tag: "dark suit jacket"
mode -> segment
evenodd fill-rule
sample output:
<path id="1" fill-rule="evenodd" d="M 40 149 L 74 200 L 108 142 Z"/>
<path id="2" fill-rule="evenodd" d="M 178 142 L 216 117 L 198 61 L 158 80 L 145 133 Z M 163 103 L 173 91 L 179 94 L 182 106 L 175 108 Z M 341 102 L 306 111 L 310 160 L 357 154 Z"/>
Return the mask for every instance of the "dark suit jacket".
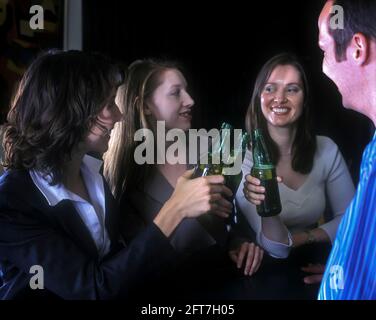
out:
<path id="1" fill-rule="evenodd" d="M 183 220 L 175 230 L 170 238 L 172 246 L 182 256 L 189 256 L 193 254 L 206 255 L 205 250 L 215 245 L 220 247 L 224 250 L 238 246 L 245 241 L 250 241 L 248 234 L 240 231 L 238 225 L 228 233 L 224 219 L 215 215 L 209 214 L 196 218 L 188 218 Z M 151 224 L 157 214 L 165 203 L 171 196 L 174 190 L 165 177 L 156 169 L 154 169 L 143 186 L 137 186 L 122 196 L 120 203 L 120 208 L 132 206 L 132 210 L 124 210 L 121 216 L 123 227 L 130 240 L 134 237 L 147 226 Z"/>
<path id="2" fill-rule="evenodd" d="M 174 190 L 164 176 L 156 169 L 154 169 L 144 186 L 138 186 L 125 194 L 122 198 L 120 204 L 120 209 L 125 205 L 132 205 L 133 210 L 127 211 L 138 216 L 130 218 L 130 215 L 125 216 L 126 220 L 124 224 L 129 227 L 133 225 L 128 220 L 134 221 L 140 219 L 140 226 L 128 231 L 127 234 L 138 234 L 134 232 L 139 231 L 150 224 L 166 202 L 171 196 Z M 214 245 L 220 241 L 222 245 L 227 242 L 228 234 L 223 218 L 213 215 L 205 215 L 198 218 L 187 218 L 183 220 L 175 230 L 170 239 L 172 245 L 179 254 L 184 255 L 191 254 Z"/>
<path id="3" fill-rule="evenodd" d="M 7 171 L 0 179 L 0 275 L 3 283 L 0 289 L 0 299 L 12 299 L 37 296 L 55 296 L 66 299 L 109 299 L 129 295 L 140 285 L 158 276 L 174 260 L 175 252 L 169 242 L 156 225 L 151 224 L 127 246 L 121 243 L 122 237 L 119 230 L 117 209 L 110 191 L 105 182 L 106 204 L 106 226 L 112 245 L 110 253 L 100 262 L 94 241 L 73 205 L 69 200 L 62 201 L 54 207 L 49 206 L 45 198 L 34 184 L 28 171 Z M 31 276 L 30 269 L 33 265 L 41 265 L 44 270 L 44 290 L 31 290 L 29 284 Z"/>

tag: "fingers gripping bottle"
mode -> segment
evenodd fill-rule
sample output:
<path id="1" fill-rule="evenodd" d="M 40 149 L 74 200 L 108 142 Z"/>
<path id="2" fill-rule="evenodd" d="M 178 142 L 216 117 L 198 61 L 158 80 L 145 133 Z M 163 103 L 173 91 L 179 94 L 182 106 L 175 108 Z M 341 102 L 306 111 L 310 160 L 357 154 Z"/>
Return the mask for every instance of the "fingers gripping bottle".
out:
<path id="1" fill-rule="evenodd" d="M 252 143 L 253 165 L 251 171 L 251 175 L 257 178 L 261 181 L 261 186 L 265 187 L 265 200 L 261 204 L 257 206 L 257 212 L 262 217 L 268 217 L 278 215 L 282 210 L 276 173 L 275 167 L 271 160 L 270 156 L 261 131 L 259 128 L 252 131 Z"/>

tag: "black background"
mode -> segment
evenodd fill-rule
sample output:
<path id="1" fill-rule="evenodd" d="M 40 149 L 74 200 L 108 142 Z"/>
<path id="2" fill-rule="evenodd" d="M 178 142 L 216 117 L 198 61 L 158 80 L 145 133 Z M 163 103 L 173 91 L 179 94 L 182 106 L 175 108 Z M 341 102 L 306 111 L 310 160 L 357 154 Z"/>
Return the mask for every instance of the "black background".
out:
<path id="1" fill-rule="evenodd" d="M 301 1 L 224 1 L 178 2 L 160 1 L 150 2 L 140 1 L 136 4 L 128 1 L 84 1 L 84 49 L 97 51 L 105 53 L 128 64 L 137 59 L 150 57 L 165 58 L 179 61 L 185 68 L 185 74 L 188 81 L 190 92 L 195 101 L 194 127 L 207 128 L 217 127 L 225 120 L 240 128 L 244 128 L 244 118 L 251 96 L 255 79 L 262 65 L 272 56 L 283 51 L 295 52 L 303 61 L 310 81 L 315 121 L 315 133 L 330 136 L 339 146 L 349 166 L 355 182 L 357 182 L 362 151 L 372 136 L 373 124 L 364 116 L 342 107 L 340 95 L 336 87 L 321 71 L 322 54 L 317 45 L 318 33 L 317 20 L 324 1 L 319 0 Z"/>

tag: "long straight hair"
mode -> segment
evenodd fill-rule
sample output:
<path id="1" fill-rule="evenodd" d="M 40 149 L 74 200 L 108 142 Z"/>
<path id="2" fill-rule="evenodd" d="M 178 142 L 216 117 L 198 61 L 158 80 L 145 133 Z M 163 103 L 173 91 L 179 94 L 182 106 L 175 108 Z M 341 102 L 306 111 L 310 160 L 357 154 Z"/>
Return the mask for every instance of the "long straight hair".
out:
<path id="1" fill-rule="evenodd" d="M 253 128 L 261 128 L 263 132 L 267 144 L 270 150 L 272 161 L 276 166 L 280 158 L 280 152 L 278 146 L 269 134 L 267 122 L 262 112 L 261 105 L 261 95 L 268 80 L 274 69 L 278 66 L 292 65 L 299 72 L 303 85 L 304 98 L 303 105 L 303 111 L 296 124 L 297 128 L 292 147 L 292 167 L 294 171 L 306 174 L 312 170 L 315 151 L 316 151 L 316 138 L 312 130 L 312 119 L 310 111 L 309 98 L 309 90 L 307 77 L 303 67 L 295 55 L 287 53 L 283 53 L 273 57 L 264 64 L 259 73 L 256 80 L 251 100 L 246 115 L 245 124 L 247 130 L 250 134 Z"/>
<path id="2" fill-rule="evenodd" d="M 137 130 L 142 129 L 153 129 L 153 125 L 145 114 L 145 110 L 150 98 L 154 92 L 161 83 L 161 75 L 168 70 L 180 70 L 176 62 L 158 61 L 150 59 L 145 60 L 137 60 L 129 66 L 126 79 L 124 85 L 119 88 L 118 95 L 118 104 L 125 117 L 125 121 L 117 123 L 112 132 L 108 150 L 104 156 L 104 174 L 107 181 L 116 200 L 120 202 L 122 196 L 125 192 L 143 184 L 149 175 L 153 166 L 148 164 L 138 165 L 134 159 L 134 153 L 136 148 L 141 142 L 134 140 L 134 136 Z"/>

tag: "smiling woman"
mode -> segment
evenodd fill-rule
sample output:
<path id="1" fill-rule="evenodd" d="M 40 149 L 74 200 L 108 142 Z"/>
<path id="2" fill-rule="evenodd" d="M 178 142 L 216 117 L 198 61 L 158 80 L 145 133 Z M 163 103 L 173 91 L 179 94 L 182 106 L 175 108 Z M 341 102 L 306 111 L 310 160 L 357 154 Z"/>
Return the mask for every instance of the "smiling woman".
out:
<path id="1" fill-rule="evenodd" d="M 264 199 L 265 188 L 259 186 L 261 181 L 249 175 L 253 164 L 251 151 L 247 152 L 242 168 L 244 176 L 245 191 L 238 190 L 237 197 L 237 202 L 241 210 L 257 234 L 259 243 L 272 255 L 278 257 L 287 257 L 292 247 L 298 247 L 314 242 L 332 242 L 343 214 L 354 193 L 354 187 L 346 165 L 338 148 L 331 139 L 321 136 L 314 136 L 312 132 L 309 99 L 309 89 L 307 79 L 303 68 L 295 56 L 288 54 L 280 54 L 267 61 L 261 70 L 257 78 L 251 102 L 247 111 L 246 122 L 247 129 L 262 128 L 265 135 L 266 142 L 271 152 L 272 161 L 276 167 L 277 175 L 282 178 L 279 188 L 282 206 L 282 210 L 279 216 L 262 218 L 256 213 L 256 208 Z M 331 214 L 324 224 L 319 226 L 318 222 L 324 213 L 328 201 L 330 205 Z"/>
<path id="2" fill-rule="evenodd" d="M 293 65 L 279 65 L 274 69 L 269 78 L 261 95 L 261 108 L 264 116 L 268 122 L 268 126 L 284 127 L 294 123 L 299 118 L 303 111 L 303 102 L 304 98 L 303 85 L 299 72 Z"/>

